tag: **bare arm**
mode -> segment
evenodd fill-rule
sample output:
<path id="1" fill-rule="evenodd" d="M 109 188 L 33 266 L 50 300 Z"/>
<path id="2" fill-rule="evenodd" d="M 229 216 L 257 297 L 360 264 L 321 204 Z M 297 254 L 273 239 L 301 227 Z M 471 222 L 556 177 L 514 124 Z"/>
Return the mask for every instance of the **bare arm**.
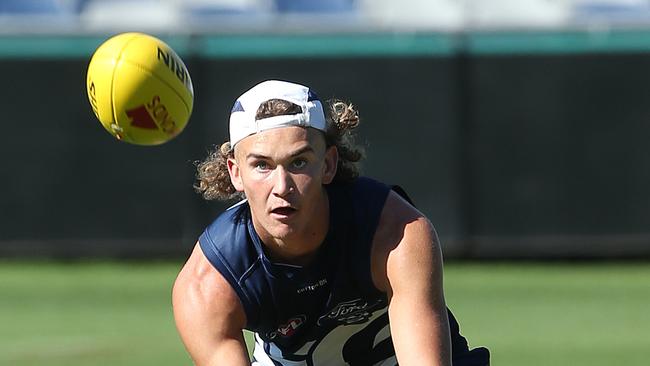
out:
<path id="1" fill-rule="evenodd" d="M 397 358 L 400 365 L 407 366 L 451 365 L 450 335 L 442 281 L 442 257 L 435 231 L 429 221 L 419 212 L 395 193 L 391 192 L 384 207 L 373 245 L 372 261 L 373 265 L 373 279 L 377 287 L 388 294 L 390 327 Z"/>
<path id="2" fill-rule="evenodd" d="M 246 322 L 245 312 L 236 294 L 228 282 L 210 265 L 197 243 L 192 254 L 178 276 L 174 285 L 172 298 L 174 314 L 177 328 L 187 350 L 197 366 L 230 365 L 237 366 L 250 365 L 242 331 Z"/>

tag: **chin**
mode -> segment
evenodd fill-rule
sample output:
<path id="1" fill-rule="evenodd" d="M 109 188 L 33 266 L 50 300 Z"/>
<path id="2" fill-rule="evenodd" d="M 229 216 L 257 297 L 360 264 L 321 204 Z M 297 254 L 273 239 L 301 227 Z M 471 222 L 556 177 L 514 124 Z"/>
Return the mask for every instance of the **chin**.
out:
<path id="1" fill-rule="evenodd" d="M 267 230 L 267 231 L 271 236 L 277 239 L 284 240 L 290 239 L 297 234 L 298 230 L 299 231 L 295 223 L 291 224 L 278 222 L 273 222 Z"/>
<path id="2" fill-rule="evenodd" d="M 287 225 L 281 225 L 275 227 L 271 230 L 269 230 L 269 234 L 273 237 L 277 239 L 284 240 L 289 239 L 295 234 L 295 230 Z"/>

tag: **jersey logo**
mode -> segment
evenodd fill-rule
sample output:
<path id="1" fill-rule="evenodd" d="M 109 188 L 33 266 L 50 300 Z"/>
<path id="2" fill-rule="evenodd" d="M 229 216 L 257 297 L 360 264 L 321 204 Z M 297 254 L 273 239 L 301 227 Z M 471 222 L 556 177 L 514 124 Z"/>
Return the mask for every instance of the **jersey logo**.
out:
<path id="1" fill-rule="evenodd" d="M 320 317 L 317 322 L 319 326 L 334 324 L 343 324 L 347 325 L 352 324 L 358 324 L 366 322 L 372 315 L 372 311 L 374 311 L 381 302 L 380 300 L 375 301 L 374 303 L 370 304 L 365 300 L 361 299 L 355 299 L 337 304 L 333 309 L 326 314 Z"/>
<path id="2" fill-rule="evenodd" d="M 268 334 L 269 339 L 274 339 L 278 336 L 285 337 L 289 337 L 293 335 L 296 331 L 306 320 L 306 315 L 299 315 L 295 317 L 288 320 L 286 324 L 279 325 L 277 329 L 273 331 Z"/>
<path id="3" fill-rule="evenodd" d="M 326 278 L 317 281 L 310 285 L 307 285 L 301 288 L 297 289 L 297 293 L 299 294 L 304 293 L 310 291 L 314 291 L 328 283 Z"/>

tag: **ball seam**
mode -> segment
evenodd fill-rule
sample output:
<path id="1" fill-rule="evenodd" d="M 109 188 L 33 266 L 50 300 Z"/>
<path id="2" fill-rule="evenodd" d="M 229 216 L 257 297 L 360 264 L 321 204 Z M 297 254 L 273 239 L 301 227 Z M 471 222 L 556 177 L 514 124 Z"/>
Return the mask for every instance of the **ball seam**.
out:
<path id="1" fill-rule="evenodd" d="M 115 77 L 118 69 L 117 64 L 119 64 L 122 58 L 122 56 L 128 45 L 131 42 L 137 37 L 137 34 L 132 34 L 130 38 L 125 42 L 121 48 L 117 57 L 115 58 L 116 62 L 116 67 L 113 67 L 112 71 L 110 93 L 111 91 L 111 104 L 110 102 L 111 110 L 111 114 L 113 121 L 113 123 L 121 128 L 126 136 L 128 136 L 127 130 L 120 125 L 116 114 L 115 103 L 116 98 L 114 86 L 115 82 Z M 128 140 L 133 141 L 130 136 Z"/>
<path id="2" fill-rule="evenodd" d="M 173 85 L 157 75 L 151 70 L 145 66 L 127 59 L 121 61 L 136 67 L 152 76 L 167 86 L 173 93 L 177 95 L 185 107 L 188 113 L 188 119 L 192 111 L 192 109 L 185 100 L 185 99 L 176 89 Z M 192 99 L 194 95 L 190 92 L 191 98 Z"/>

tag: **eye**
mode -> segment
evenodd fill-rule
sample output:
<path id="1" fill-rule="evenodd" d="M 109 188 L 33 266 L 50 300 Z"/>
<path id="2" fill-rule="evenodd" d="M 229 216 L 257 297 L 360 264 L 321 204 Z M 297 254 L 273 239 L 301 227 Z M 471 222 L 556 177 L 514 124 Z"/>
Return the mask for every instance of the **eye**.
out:
<path id="1" fill-rule="evenodd" d="M 292 162 L 292 167 L 295 169 L 301 169 L 305 167 L 307 163 L 307 161 L 303 159 L 297 159 Z"/>
<path id="2" fill-rule="evenodd" d="M 265 171 L 269 169 L 269 165 L 264 161 L 258 161 L 254 163 L 254 165 L 255 169 L 259 171 Z"/>

